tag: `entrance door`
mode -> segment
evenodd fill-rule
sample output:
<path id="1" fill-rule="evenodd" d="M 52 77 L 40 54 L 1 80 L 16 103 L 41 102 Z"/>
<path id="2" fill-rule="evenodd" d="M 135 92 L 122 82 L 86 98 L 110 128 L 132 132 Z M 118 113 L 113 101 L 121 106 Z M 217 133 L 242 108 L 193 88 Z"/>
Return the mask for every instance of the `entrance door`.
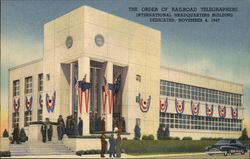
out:
<path id="1" fill-rule="evenodd" d="M 97 123 L 101 117 L 102 99 L 102 87 L 104 74 L 103 63 L 94 61 L 91 61 L 90 64 L 90 81 L 92 85 L 91 91 L 90 102 L 90 130 L 91 132 L 95 131 L 99 131 L 99 126 L 97 126 L 101 123 Z"/>

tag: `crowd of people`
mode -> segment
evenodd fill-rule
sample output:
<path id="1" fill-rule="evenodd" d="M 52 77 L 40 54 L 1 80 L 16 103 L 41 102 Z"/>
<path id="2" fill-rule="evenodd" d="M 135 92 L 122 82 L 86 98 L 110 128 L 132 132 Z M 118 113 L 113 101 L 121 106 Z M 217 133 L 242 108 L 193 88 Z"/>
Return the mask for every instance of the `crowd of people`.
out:
<path id="1" fill-rule="evenodd" d="M 118 118 L 113 120 L 113 132 L 117 126 L 118 130 L 117 138 L 115 139 L 113 134 L 112 133 L 110 138 L 107 138 L 105 134 L 105 118 L 98 117 L 100 118 L 91 118 L 90 122 L 91 126 L 90 124 L 91 131 L 102 131 L 101 140 L 101 157 L 105 157 L 104 156 L 105 153 L 109 153 L 110 158 L 111 157 L 121 157 L 120 145 L 121 141 L 121 137 L 120 133 L 125 131 L 125 121 L 123 117 Z M 83 135 L 83 121 L 80 116 L 77 125 L 72 115 L 67 117 L 66 120 L 66 125 L 63 118 L 61 114 L 59 117 L 57 121 L 57 130 L 58 140 L 62 140 L 64 135 L 65 134 L 69 136 L 72 135 Z M 49 118 L 46 118 L 44 123 L 43 121 L 40 129 L 42 137 L 42 142 L 46 142 L 48 137 L 48 141 L 52 140 L 53 133 L 53 129 L 52 122 L 50 122 Z M 13 136 L 12 145 L 15 141 L 18 145 L 20 143 L 19 138 L 20 130 L 18 124 L 15 124 L 15 126 L 12 134 Z"/>

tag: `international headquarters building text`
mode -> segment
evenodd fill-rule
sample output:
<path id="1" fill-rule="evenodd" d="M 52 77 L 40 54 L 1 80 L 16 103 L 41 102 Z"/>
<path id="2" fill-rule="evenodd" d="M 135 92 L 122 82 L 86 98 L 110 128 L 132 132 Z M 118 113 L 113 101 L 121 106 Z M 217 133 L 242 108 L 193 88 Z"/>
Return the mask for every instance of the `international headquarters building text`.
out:
<path id="1" fill-rule="evenodd" d="M 9 69 L 9 130 L 11 131 L 15 122 L 26 129 L 28 134 L 33 121 L 43 121 L 47 118 L 53 122 L 57 122 L 58 116 L 62 115 L 65 121 L 67 116 L 73 115 L 75 119 L 82 118 L 84 123 L 83 134 L 90 135 L 96 127 L 93 121 L 105 118 L 105 131 L 113 131 L 117 118 L 124 117 L 124 128 L 128 138 L 133 138 L 135 125 L 138 124 L 141 129 L 141 135 L 153 134 L 156 138 L 158 129 L 160 124 L 169 128 L 170 136 L 183 138 L 190 135 L 194 140 L 203 137 L 239 137 L 241 134 L 243 118 L 243 85 L 236 83 L 204 76 L 169 68 L 161 67 L 160 63 L 161 53 L 161 32 L 146 26 L 103 12 L 87 6 L 83 6 L 49 22 L 44 25 L 44 49 L 43 58 Z"/>

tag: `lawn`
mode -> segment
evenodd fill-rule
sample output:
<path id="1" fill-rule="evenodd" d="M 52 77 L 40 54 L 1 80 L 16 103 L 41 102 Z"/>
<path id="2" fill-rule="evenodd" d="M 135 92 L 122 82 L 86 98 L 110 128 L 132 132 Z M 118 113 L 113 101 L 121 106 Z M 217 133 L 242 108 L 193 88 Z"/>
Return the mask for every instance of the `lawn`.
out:
<path id="1" fill-rule="evenodd" d="M 213 140 L 122 140 L 121 147 L 126 153 L 131 154 L 137 155 L 142 154 L 152 154 L 156 153 L 159 154 L 163 153 L 164 154 L 169 153 L 167 154 L 176 153 L 195 152 L 204 152 L 205 148 L 212 145 L 217 141 Z M 249 144 L 248 141 L 241 142 L 246 146 Z"/>

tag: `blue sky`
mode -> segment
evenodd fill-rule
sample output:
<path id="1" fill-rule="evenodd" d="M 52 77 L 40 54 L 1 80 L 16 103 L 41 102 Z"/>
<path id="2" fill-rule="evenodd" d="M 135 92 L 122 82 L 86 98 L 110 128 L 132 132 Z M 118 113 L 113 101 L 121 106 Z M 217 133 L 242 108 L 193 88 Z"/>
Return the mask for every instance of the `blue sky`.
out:
<path id="1" fill-rule="evenodd" d="M 245 0 L 239 1 L 232 0 L 227 1 L 223 0 L 214 0 L 210 1 L 206 0 L 178 0 L 174 1 L 162 0 L 146 1 L 137 0 L 133 1 L 117 0 L 52 0 L 22 0 L 18 1 L 6 0 L 2 0 L 1 3 L 1 100 L 1 105 L 3 110 L 7 108 L 8 68 L 42 57 L 43 47 L 43 24 L 70 11 L 83 5 L 88 5 L 115 15 L 158 29 L 162 32 L 162 52 L 161 65 L 210 76 L 231 81 L 238 82 L 244 84 L 244 96 L 245 116 L 249 121 L 250 89 L 249 83 L 250 59 L 250 8 L 249 1 Z M 236 12 L 232 18 L 224 18 L 218 23 L 151 23 L 145 18 L 134 17 L 134 13 L 128 11 L 128 7 L 135 7 L 181 7 L 185 6 L 192 7 L 238 7 L 239 12 Z"/>

